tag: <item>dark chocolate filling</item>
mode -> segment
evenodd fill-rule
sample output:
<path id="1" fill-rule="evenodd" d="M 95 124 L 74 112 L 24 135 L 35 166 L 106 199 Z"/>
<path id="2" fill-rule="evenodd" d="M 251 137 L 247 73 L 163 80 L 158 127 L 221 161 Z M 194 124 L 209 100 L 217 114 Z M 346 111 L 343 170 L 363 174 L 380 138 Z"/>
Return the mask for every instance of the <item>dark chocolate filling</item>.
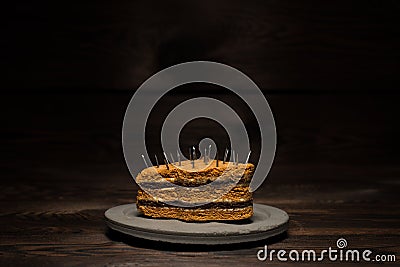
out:
<path id="1" fill-rule="evenodd" d="M 208 209 L 217 208 L 221 209 L 238 208 L 244 208 L 252 205 L 252 200 L 247 200 L 249 201 L 241 202 L 213 202 L 205 204 L 200 206 L 189 207 L 185 207 L 182 209 Z M 137 204 L 142 206 L 161 207 L 159 208 L 165 207 L 176 208 L 176 206 L 169 204 L 157 201 L 145 200 L 137 200 Z"/>
<path id="2" fill-rule="evenodd" d="M 180 181 L 178 182 L 170 182 L 176 185 L 187 187 L 197 187 L 205 184 L 196 183 L 196 182 L 185 181 L 185 182 Z M 145 187 L 143 188 L 158 189 L 160 188 L 160 183 L 152 182 L 139 182 L 140 186 Z M 242 179 L 235 185 L 238 186 L 248 186 L 249 182 L 250 181 L 244 181 L 246 180 Z M 227 184 L 227 181 L 215 181 L 215 185 L 218 186 L 222 184 Z"/>

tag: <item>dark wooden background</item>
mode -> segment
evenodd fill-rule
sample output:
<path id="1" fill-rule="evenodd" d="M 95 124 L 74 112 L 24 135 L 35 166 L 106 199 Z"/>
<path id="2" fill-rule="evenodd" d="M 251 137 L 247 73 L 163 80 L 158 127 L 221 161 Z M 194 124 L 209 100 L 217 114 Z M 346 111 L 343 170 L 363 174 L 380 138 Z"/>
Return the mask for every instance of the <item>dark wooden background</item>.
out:
<path id="1" fill-rule="evenodd" d="M 137 1 L 121 0 L 116 3 L 108 1 L 62 1 L 18 1 L 4 5 L 2 17 L 1 62 L 5 68 L 2 85 L 9 89 L 45 89 L 53 91 L 62 88 L 70 90 L 133 89 L 158 70 L 177 63 L 193 60 L 212 60 L 228 64 L 245 72 L 264 89 L 344 91 L 349 90 L 373 91 L 378 90 L 397 90 L 400 82 L 399 70 L 400 42 L 400 4 L 397 0 L 375 1 L 350 0 L 330 1 L 304 0 L 300 1 L 281 0 L 253 1 L 168 1 L 164 3 L 153 1 Z"/>
<path id="2" fill-rule="evenodd" d="M 400 188 L 399 94 L 400 82 L 400 4 L 396 1 L 251 1 L 170 1 L 163 3 L 124 0 L 115 2 L 105 1 L 20 1 L 3 5 L 0 45 L 1 87 L 1 123 L 0 266 L 96 266 L 167 265 L 176 266 L 199 265 L 266 265 L 256 259 L 256 252 L 266 244 L 272 249 L 324 249 L 334 245 L 338 238 L 345 237 L 351 249 L 371 249 L 376 254 L 395 254 L 399 262 L 400 244 L 400 209 L 398 193 Z M 256 243 L 233 246 L 176 246 L 128 238 L 106 229 L 103 216 L 105 210 L 116 205 L 134 202 L 137 188 L 124 163 L 121 145 L 121 128 L 125 109 L 136 88 L 151 75 L 165 67 L 190 60 L 212 60 L 231 65 L 248 74 L 262 89 L 272 108 L 277 126 L 278 144 L 275 162 L 265 183 L 255 194 L 255 202 L 273 205 L 287 211 L 291 219 L 288 234 Z M 223 91 L 200 86 L 167 95 L 158 113 L 163 114 L 176 100 L 199 95 L 207 95 L 230 100 L 240 113 L 246 111 Z M 216 138 L 223 138 L 223 133 L 204 121 L 198 121 L 183 139 L 185 145 L 193 142 L 194 129 L 216 133 Z M 155 116 L 149 126 L 156 128 L 163 122 Z M 158 150 L 158 142 L 149 142 L 150 149 Z M 352 263 L 335 263 L 346 267 Z"/>

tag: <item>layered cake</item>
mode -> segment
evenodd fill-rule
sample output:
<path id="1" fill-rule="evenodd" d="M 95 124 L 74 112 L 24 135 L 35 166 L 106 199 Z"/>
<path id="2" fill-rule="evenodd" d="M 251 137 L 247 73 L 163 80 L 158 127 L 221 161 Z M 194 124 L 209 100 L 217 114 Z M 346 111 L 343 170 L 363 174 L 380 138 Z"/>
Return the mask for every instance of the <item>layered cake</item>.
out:
<path id="1" fill-rule="evenodd" d="M 137 176 L 136 181 L 139 185 L 145 183 L 147 188 L 153 187 L 157 188 L 158 181 L 154 178 L 161 175 L 164 181 L 168 181 L 167 185 L 153 194 L 146 190 L 139 189 L 136 202 L 138 210 L 146 216 L 154 218 L 171 218 L 186 221 L 232 221 L 248 219 L 253 215 L 253 199 L 249 187 L 254 171 L 254 165 L 250 163 L 243 164 L 239 163 L 216 161 L 215 160 L 204 164 L 202 160 L 181 161 L 181 166 L 176 166 L 169 164 L 146 168 Z M 225 183 L 230 180 L 236 179 L 231 189 L 221 196 L 219 190 L 208 190 L 208 199 L 212 201 L 206 201 L 194 189 L 180 200 L 190 201 L 195 204 L 191 206 L 183 206 L 178 204 L 174 204 L 174 197 L 177 193 L 177 186 L 184 189 L 200 187 L 212 183 Z"/>

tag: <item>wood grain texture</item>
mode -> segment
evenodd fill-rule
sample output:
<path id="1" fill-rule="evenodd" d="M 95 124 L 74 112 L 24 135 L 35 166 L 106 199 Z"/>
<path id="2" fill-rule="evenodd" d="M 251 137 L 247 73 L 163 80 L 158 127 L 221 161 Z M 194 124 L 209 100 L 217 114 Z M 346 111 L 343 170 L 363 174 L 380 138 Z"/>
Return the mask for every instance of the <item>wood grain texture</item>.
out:
<path id="1" fill-rule="evenodd" d="M 134 201 L 137 189 L 125 166 L 120 143 L 122 118 L 131 94 L 50 94 L 8 95 L 0 100 L 3 111 L 1 145 L 3 154 L 0 166 L 2 170 L 0 202 L 0 266 L 136 266 L 188 266 L 233 266 L 266 265 L 257 260 L 256 253 L 267 243 L 271 249 L 324 249 L 335 244 L 337 238 L 346 237 L 349 248 L 370 249 L 378 254 L 395 254 L 399 261 L 400 249 L 400 205 L 398 200 L 400 169 L 398 116 L 400 112 L 397 95 L 389 94 L 380 95 L 280 94 L 267 95 L 276 119 L 278 135 L 278 147 L 275 162 L 266 182 L 255 194 L 255 202 L 272 205 L 287 211 L 291 219 L 288 234 L 260 242 L 230 246 L 178 246 L 133 239 L 110 231 L 105 227 L 103 212 L 110 207 Z M 197 126 L 208 132 L 214 128 L 200 121 Z M 186 96 L 167 96 L 170 103 Z M 276 261 L 278 267 L 290 264 Z M 155 127 L 160 121 L 155 120 L 150 123 Z M 316 266 L 321 264 L 308 263 L 304 266 Z M 344 261 L 340 266 L 353 266 Z M 192 142 L 190 135 L 183 142 Z M 333 266 L 339 263 L 324 262 Z M 230 97 L 218 95 L 224 100 Z"/>
<path id="2" fill-rule="evenodd" d="M 195 60 L 212 60 L 228 64 L 245 72 L 263 89 L 344 91 L 349 90 L 366 91 L 397 90 L 400 85 L 399 65 L 400 51 L 399 4 L 396 0 L 380 1 L 376 0 L 370 1 L 353 0 L 341 1 L 292 0 L 242 1 L 170 1 L 163 3 L 151 1 L 132 1 L 124 0 L 116 2 L 102 1 L 21 1 L 5 4 L 2 28 L 3 37 L 0 43 L 0 57 L 4 75 L 2 85 L 9 90 L 77 90 L 84 88 L 93 90 L 137 88 L 144 80 L 159 70 L 177 63 Z"/>

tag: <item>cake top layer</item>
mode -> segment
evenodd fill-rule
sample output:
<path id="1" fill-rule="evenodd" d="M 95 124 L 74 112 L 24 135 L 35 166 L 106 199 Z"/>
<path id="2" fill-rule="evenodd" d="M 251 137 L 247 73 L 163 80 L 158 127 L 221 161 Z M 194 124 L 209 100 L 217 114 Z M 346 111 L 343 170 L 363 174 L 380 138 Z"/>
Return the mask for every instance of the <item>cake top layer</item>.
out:
<path id="1" fill-rule="evenodd" d="M 160 175 L 168 181 L 175 184 L 183 186 L 190 186 L 188 187 L 204 185 L 212 182 L 219 178 L 223 173 L 225 178 L 230 178 L 232 179 L 240 175 L 242 183 L 249 183 L 252 177 L 254 170 L 254 165 L 250 163 L 245 164 L 241 163 L 236 164 L 232 162 L 226 162 L 218 161 L 218 168 L 216 160 L 211 161 L 206 165 L 203 160 L 194 160 L 194 165 L 192 161 L 188 160 L 189 161 L 182 161 L 180 167 L 178 163 L 173 163 L 177 165 L 168 164 L 168 168 L 165 164 L 158 167 L 150 167 L 143 170 L 136 178 L 136 182 L 152 182 L 156 181 L 156 176 Z"/>
<path id="2" fill-rule="evenodd" d="M 228 162 L 223 163 L 223 161 L 218 160 L 218 168 L 217 165 L 217 161 L 215 160 L 210 161 L 206 163 L 202 159 L 198 159 L 193 161 L 189 160 L 181 161 L 181 165 L 177 162 L 172 163 L 178 168 L 189 172 L 198 172 L 207 171 L 210 169 L 219 169 L 223 170 L 227 167 L 229 163 L 233 165 L 235 163 L 229 162 Z M 167 169 L 166 165 L 160 165 L 160 170 L 167 170 Z M 168 164 L 168 168 L 175 167 L 171 164 Z"/>
<path id="3" fill-rule="evenodd" d="M 181 161 L 181 165 L 177 162 L 172 163 L 174 164 L 168 163 L 168 169 L 166 165 L 161 165 L 155 168 L 159 171 L 169 171 L 175 168 L 175 169 L 179 169 L 183 171 L 190 172 L 196 172 L 200 173 L 203 172 L 207 172 L 211 170 L 218 170 L 222 171 L 229 167 L 232 168 L 243 168 L 243 166 L 254 167 L 254 165 L 250 163 L 244 164 L 245 163 L 240 163 L 236 164 L 232 162 L 227 162 L 223 163 L 223 161 L 219 160 L 218 161 L 218 165 L 217 167 L 217 162 L 216 160 L 212 160 L 206 163 L 201 159 L 198 159 L 193 161 L 191 160 Z"/>

